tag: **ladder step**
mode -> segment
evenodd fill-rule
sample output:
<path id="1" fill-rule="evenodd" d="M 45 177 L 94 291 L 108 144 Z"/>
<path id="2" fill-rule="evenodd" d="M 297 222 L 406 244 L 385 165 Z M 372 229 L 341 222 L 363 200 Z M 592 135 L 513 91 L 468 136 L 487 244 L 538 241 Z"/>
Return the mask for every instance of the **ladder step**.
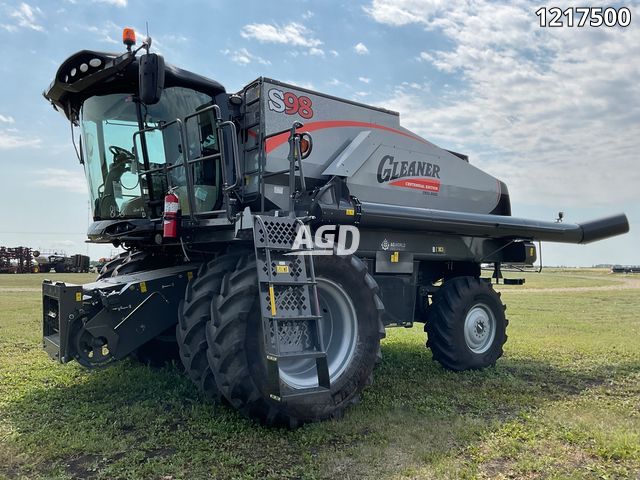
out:
<path id="1" fill-rule="evenodd" d="M 314 251 L 314 248 L 304 248 L 294 249 L 290 246 L 284 245 L 274 245 L 266 244 L 264 245 L 260 245 L 259 248 L 263 248 L 268 249 L 272 251 L 281 251 L 289 253 L 294 253 L 306 251 Z M 293 244 L 293 240 L 291 243 Z"/>
<path id="2" fill-rule="evenodd" d="M 317 284 L 317 281 L 305 280 L 275 280 L 270 283 L 268 279 L 260 280 L 260 283 L 267 284 L 274 286 L 288 286 L 295 285 L 293 286 L 313 285 Z M 285 276 L 287 274 L 280 274 L 281 276 Z"/>
<path id="3" fill-rule="evenodd" d="M 317 320 L 324 318 L 319 315 L 298 315 L 294 316 L 286 317 L 279 315 L 275 316 L 265 316 L 264 318 L 271 320 L 282 321 L 296 321 Z"/>
<path id="4" fill-rule="evenodd" d="M 277 356 L 278 361 L 285 359 L 292 359 L 296 360 L 301 359 L 314 359 L 319 358 L 326 357 L 326 352 L 310 351 L 302 352 L 298 352 L 282 353 Z"/>
<path id="5" fill-rule="evenodd" d="M 323 387 L 315 387 L 309 388 L 293 391 L 292 393 L 288 393 L 282 396 L 282 401 L 293 399 L 298 397 L 312 395 L 323 395 L 330 396 L 330 389 Z"/>

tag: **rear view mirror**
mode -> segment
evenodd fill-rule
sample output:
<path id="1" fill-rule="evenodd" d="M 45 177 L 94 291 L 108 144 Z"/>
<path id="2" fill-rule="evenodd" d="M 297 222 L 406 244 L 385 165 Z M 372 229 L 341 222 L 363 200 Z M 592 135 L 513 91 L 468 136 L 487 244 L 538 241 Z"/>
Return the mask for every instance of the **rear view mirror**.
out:
<path id="1" fill-rule="evenodd" d="M 141 101 L 146 104 L 150 105 L 158 103 L 161 97 L 162 91 L 164 86 L 165 66 L 163 57 L 157 54 L 152 54 L 148 53 L 139 57 L 139 96 Z"/>

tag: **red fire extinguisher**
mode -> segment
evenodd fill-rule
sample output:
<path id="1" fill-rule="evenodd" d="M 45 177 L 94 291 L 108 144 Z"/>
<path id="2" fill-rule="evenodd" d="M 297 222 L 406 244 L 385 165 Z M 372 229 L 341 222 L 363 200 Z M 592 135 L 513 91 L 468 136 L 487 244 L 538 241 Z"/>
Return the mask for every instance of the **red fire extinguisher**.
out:
<path id="1" fill-rule="evenodd" d="M 180 205 L 178 196 L 174 192 L 173 188 L 165 195 L 164 202 L 163 233 L 164 238 L 177 238 L 177 233 L 179 221 L 179 209 Z"/>

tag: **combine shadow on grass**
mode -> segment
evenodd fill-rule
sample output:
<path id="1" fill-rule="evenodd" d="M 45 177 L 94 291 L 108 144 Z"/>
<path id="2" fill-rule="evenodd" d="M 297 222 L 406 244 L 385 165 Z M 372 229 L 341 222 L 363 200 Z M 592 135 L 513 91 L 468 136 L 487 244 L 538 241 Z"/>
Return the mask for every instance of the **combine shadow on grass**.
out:
<path id="1" fill-rule="evenodd" d="M 0 415 L 14 432 L 1 441 L 16 452 L 11 463 L 0 468 L 0 473 L 14 478 L 19 475 L 70 478 L 330 478 L 347 473 L 353 478 L 383 476 L 410 471 L 415 466 L 427 466 L 462 449 L 509 420 L 558 400 L 579 396 L 582 392 L 640 369 L 640 362 L 605 364 L 584 371 L 578 367 L 560 368 L 536 359 L 502 359 L 497 367 L 477 372 L 451 373 L 432 362 L 430 353 L 418 345 L 398 342 L 384 345 L 384 361 L 377 370 L 375 384 L 366 390 L 361 403 L 348 411 L 343 420 L 305 426 L 295 431 L 265 428 L 243 418 L 229 408 L 205 401 L 175 367 L 153 369 L 128 361 L 100 371 L 81 373 L 76 366 L 47 366 L 56 372 L 53 382 L 24 384 L 24 393 L 6 405 Z M 60 368 L 74 372 L 67 379 Z"/>

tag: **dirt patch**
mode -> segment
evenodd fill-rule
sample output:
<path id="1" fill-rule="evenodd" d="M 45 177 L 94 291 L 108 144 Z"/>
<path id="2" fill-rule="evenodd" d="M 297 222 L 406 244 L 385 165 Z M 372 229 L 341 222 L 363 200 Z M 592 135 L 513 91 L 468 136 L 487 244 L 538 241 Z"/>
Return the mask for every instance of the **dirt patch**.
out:
<path id="1" fill-rule="evenodd" d="M 66 471 L 72 478 L 87 479 L 95 478 L 98 471 L 99 463 L 102 458 L 102 455 L 92 454 L 84 454 L 66 461 Z"/>
<path id="2" fill-rule="evenodd" d="M 170 456 L 176 454 L 176 449 L 172 447 L 159 447 L 157 448 L 145 450 L 147 460 L 153 458 L 161 458 Z"/>
<path id="3" fill-rule="evenodd" d="M 113 454 L 106 455 L 98 454 L 83 454 L 64 461 L 66 473 L 73 478 L 82 479 L 92 479 L 97 477 L 103 467 L 109 464 L 117 461 L 125 457 L 125 451 Z M 176 453 L 176 449 L 169 447 L 161 447 L 144 450 L 145 456 L 144 461 L 154 458 L 161 458 L 170 456 Z"/>

